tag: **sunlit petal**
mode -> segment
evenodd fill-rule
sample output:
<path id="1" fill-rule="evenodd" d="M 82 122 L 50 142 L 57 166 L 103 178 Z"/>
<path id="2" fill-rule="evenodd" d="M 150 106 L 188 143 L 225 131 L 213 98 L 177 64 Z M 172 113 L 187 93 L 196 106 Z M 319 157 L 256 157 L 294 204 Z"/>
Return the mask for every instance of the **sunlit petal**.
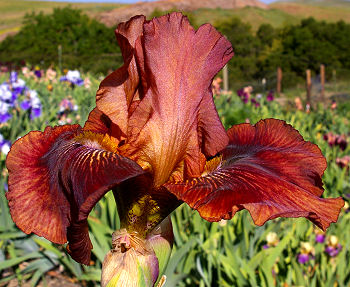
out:
<path id="1" fill-rule="evenodd" d="M 129 120 L 128 141 L 134 148 L 129 150 L 131 157 L 143 166 L 143 162 L 149 163 L 153 172 L 155 185 L 159 186 L 170 178 L 174 170 L 180 171 L 185 170 L 184 161 L 189 152 L 196 154 L 202 153 L 212 155 L 224 148 L 227 142 L 227 138 L 221 123 L 211 102 L 209 89 L 212 79 L 233 55 L 231 44 L 210 25 L 203 25 L 196 31 L 191 27 L 186 17 L 179 13 L 173 13 L 169 15 L 154 19 L 144 24 L 143 37 L 136 42 L 136 54 L 143 81 L 148 82 L 143 86 L 147 87 L 145 96 L 138 105 Z M 210 126 L 205 124 L 202 109 L 206 110 L 208 104 L 212 110 L 208 113 L 212 116 Z M 203 142 L 202 137 L 206 140 L 214 138 L 214 131 L 219 136 L 217 141 L 214 141 L 210 144 Z M 190 140 L 190 136 L 195 136 L 195 140 Z"/>
<path id="2" fill-rule="evenodd" d="M 229 220 L 237 211 L 245 208 L 249 211 L 256 225 L 262 225 L 268 220 L 278 217 L 306 217 L 324 230 L 328 227 L 331 222 L 336 222 L 341 208 L 345 202 L 340 198 L 323 199 L 319 197 L 323 191 L 321 177 L 326 167 L 326 162 L 317 146 L 309 142 L 305 142 L 299 133 L 283 121 L 270 119 L 260 121 L 254 126 L 243 124 L 232 127 L 228 132 L 230 142 L 215 166 L 209 172 L 204 172 L 203 176 L 184 183 L 164 185 L 182 200 L 188 203 L 192 208 L 197 209 L 202 217 L 210 221 L 218 221 L 223 218 Z"/>

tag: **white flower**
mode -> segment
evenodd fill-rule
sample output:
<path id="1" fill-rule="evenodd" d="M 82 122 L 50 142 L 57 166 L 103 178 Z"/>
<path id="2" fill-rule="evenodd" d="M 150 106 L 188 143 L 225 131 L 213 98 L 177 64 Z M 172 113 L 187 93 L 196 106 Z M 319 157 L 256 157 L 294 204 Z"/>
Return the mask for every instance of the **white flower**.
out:
<path id="1" fill-rule="evenodd" d="M 8 111 L 10 107 L 11 106 L 7 103 L 0 101 L 0 114 L 6 114 Z"/>
<path id="2" fill-rule="evenodd" d="M 4 101 L 9 100 L 13 99 L 12 98 L 12 94 L 10 90 L 8 85 L 5 83 L 4 83 L 0 85 L 0 99 Z"/>
<path id="3" fill-rule="evenodd" d="M 31 100 L 32 109 L 33 108 L 39 108 L 41 107 L 41 103 L 39 98 L 35 98 Z"/>
<path id="4" fill-rule="evenodd" d="M 314 254 L 314 247 L 308 242 L 302 242 L 300 243 L 301 249 L 301 253 L 306 254 Z"/>
<path id="5" fill-rule="evenodd" d="M 7 155 L 10 150 L 10 145 L 8 143 L 4 143 L 6 144 L 3 144 L 1 148 L 1 152 L 6 155 Z"/>
<path id="6" fill-rule="evenodd" d="M 16 88 L 20 88 L 25 87 L 25 81 L 21 79 L 17 79 L 17 81 L 12 83 L 12 87 L 15 89 Z"/>
<path id="7" fill-rule="evenodd" d="M 266 240 L 269 246 L 275 246 L 279 243 L 279 239 L 277 234 L 274 232 L 269 232 L 266 237 Z"/>
<path id="8" fill-rule="evenodd" d="M 40 108 L 41 106 L 41 102 L 38 96 L 38 93 L 34 90 L 30 90 L 29 93 L 30 100 L 32 108 Z"/>
<path id="9" fill-rule="evenodd" d="M 332 235 L 328 238 L 327 242 L 329 246 L 330 245 L 334 247 L 337 247 L 338 246 L 339 240 L 337 237 L 338 236 Z"/>
<path id="10" fill-rule="evenodd" d="M 71 82 L 75 82 L 75 81 L 80 79 L 80 72 L 77 70 L 69 71 L 71 70 L 69 70 L 66 75 L 67 80 Z"/>
<path id="11" fill-rule="evenodd" d="M 29 92 L 29 96 L 32 100 L 32 98 L 37 98 L 38 96 L 37 92 L 34 90 L 30 90 Z"/>

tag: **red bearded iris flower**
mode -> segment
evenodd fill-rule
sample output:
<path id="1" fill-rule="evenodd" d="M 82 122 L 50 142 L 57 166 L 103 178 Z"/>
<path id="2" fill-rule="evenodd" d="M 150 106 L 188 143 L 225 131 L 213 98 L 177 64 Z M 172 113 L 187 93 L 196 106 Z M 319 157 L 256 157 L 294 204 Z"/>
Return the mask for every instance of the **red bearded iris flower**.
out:
<path id="1" fill-rule="evenodd" d="M 147 22 L 144 16 L 137 16 L 117 27 L 116 34 L 125 64 L 102 81 L 96 96 L 96 104 L 83 128 L 78 125 L 47 127 L 44 132 L 33 131 L 16 141 L 9 152 L 6 163 L 9 171 L 9 190 L 6 194 L 12 217 L 17 226 L 26 233 L 34 233 L 58 244 L 68 243 L 68 251 L 75 260 L 89 265 L 92 246 L 88 233 L 87 218 L 94 205 L 111 189 L 115 197 L 123 231 L 117 234 L 115 243 L 123 253 L 145 238 L 177 207 L 184 202 L 196 209 L 203 218 L 211 222 L 232 218 L 237 211 L 247 208 L 257 226 L 277 217 L 305 217 L 324 230 L 337 218 L 343 203 L 342 198 L 328 199 L 319 198 L 323 191 L 321 177 L 326 167 L 326 160 L 317 146 L 304 140 L 298 132 L 285 122 L 274 119 L 261 120 L 255 125 L 245 124 L 235 125 L 226 132 L 219 118 L 212 99 L 211 84 L 214 77 L 233 55 L 233 49 L 228 40 L 208 24 L 201 26 L 196 32 L 190 25 L 186 17 L 179 13 L 173 13 Z M 158 276 L 157 270 L 151 274 L 153 284 Z M 152 252 L 152 248 L 145 246 L 144 250 Z"/>

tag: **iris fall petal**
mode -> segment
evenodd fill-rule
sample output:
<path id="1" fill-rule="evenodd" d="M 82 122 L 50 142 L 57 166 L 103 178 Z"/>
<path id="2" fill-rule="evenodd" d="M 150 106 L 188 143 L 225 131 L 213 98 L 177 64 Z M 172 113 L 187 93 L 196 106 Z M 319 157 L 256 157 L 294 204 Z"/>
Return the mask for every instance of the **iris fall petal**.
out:
<path id="1" fill-rule="evenodd" d="M 259 121 L 255 126 L 243 124 L 232 127 L 228 132 L 229 144 L 223 152 L 216 165 L 209 174 L 204 172 L 203 176 L 183 183 L 170 183 L 165 185 L 168 189 L 199 212 L 202 217 L 210 221 L 218 221 L 223 218 L 228 219 L 241 209 L 248 209 L 256 225 L 262 225 L 268 220 L 278 217 L 306 217 L 324 230 L 328 227 L 331 222 L 336 222 L 340 210 L 344 203 L 341 198 L 324 199 L 319 197 L 323 191 L 321 177 L 326 167 L 326 161 L 318 147 L 310 142 L 305 142 L 299 133 L 283 121 L 271 119 Z"/>
<path id="2" fill-rule="evenodd" d="M 69 240 L 69 250 L 74 259 L 85 264 L 89 264 L 91 244 L 89 240 L 86 220 L 89 213 L 99 199 L 109 190 L 121 182 L 144 173 L 141 167 L 129 159 L 117 154 L 115 145 L 109 140 L 109 136 L 82 131 L 81 126 L 76 125 L 72 126 L 48 127 L 44 132 L 34 131 L 15 142 L 8 155 L 6 163 L 9 171 L 9 190 L 6 194 L 9 204 L 11 215 L 18 227 L 28 234 L 32 232 L 53 242 L 62 244 Z"/>

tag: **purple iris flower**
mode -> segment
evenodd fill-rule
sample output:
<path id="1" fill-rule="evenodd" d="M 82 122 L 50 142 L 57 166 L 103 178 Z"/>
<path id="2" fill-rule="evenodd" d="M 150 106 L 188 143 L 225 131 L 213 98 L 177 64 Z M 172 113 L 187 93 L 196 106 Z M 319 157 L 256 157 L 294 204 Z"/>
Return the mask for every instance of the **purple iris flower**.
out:
<path id="1" fill-rule="evenodd" d="M 243 93 L 242 100 L 245 104 L 247 104 L 249 100 L 249 97 L 247 93 Z"/>
<path id="2" fill-rule="evenodd" d="M 243 98 L 243 93 L 244 95 L 243 89 L 239 89 L 241 90 L 237 90 L 237 95 L 241 98 Z"/>
<path id="3" fill-rule="evenodd" d="M 260 105 L 260 103 L 255 100 L 257 99 L 252 98 L 251 101 L 252 104 L 256 106 L 254 107 L 259 107 Z"/>
<path id="4" fill-rule="evenodd" d="M 74 85 L 81 86 L 84 84 L 84 80 L 80 79 L 76 79 L 72 80 L 72 82 Z"/>
<path id="5" fill-rule="evenodd" d="M 327 246 L 325 249 L 325 253 L 327 253 L 330 257 L 334 257 L 337 256 L 342 249 L 342 245 L 340 244 L 339 244 L 335 247 L 331 246 Z"/>
<path id="6" fill-rule="evenodd" d="M 302 253 L 298 254 L 297 258 L 299 263 L 301 264 L 305 264 L 306 263 L 310 260 L 310 256 L 307 254 Z"/>
<path id="7" fill-rule="evenodd" d="M 273 91 L 270 91 L 267 96 L 267 98 L 266 98 L 268 102 L 270 102 L 274 100 L 274 95 Z"/>
<path id="8" fill-rule="evenodd" d="M 41 78 L 42 74 L 41 76 L 41 71 L 39 70 L 35 70 L 34 73 L 37 78 Z"/>
<path id="9" fill-rule="evenodd" d="M 41 105 L 40 107 L 32 108 L 30 116 L 30 119 L 33 120 L 33 119 L 41 116 L 42 110 Z"/>
<path id="10" fill-rule="evenodd" d="M 12 71 L 10 74 L 10 79 L 9 79 L 11 83 L 17 82 L 18 78 L 18 73 L 16 71 Z"/>
<path id="11" fill-rule="evenodd" d="M 66 76 L 61 76 L 60 79 L 61 83 L 63 81 L 68 81 Z"/>
<path id="12" fill-rule="evenodd" d="M 8 113 L 3 113 L 5 114 L 0 114 L 0 123 L 6 123 L 10 118 L 11 120 L 12 115 Z"/>
<path id="13" fill-rule="evenodd" d="M 12 96 L 13 98 L 17 98 L 18 95 L 22 93 L 23 89 L 22 87 L 16 87 L 18 88 L 13 88 L 12 91 Z"/>
<path id="14" fill-rule="evenodd" d="M 27 110 L 31 108 L 31 104 L 29 100 L 24 100 L 20 105 L 21 109 L 23 110 Z"/>
<path id="15" fill-rule="evenodd" d="M 32 90 L 31 89 L 28 93 L 29 95 L 29 99 L 23 101 L 20 105 L 21 109 L 27 111 L 28 109 L 30 118 L 32 121 L 33 119 L 41 116 L 42 112 L 42 107 L 41 102 L 36 91 Z"/>
<path id="16" fill-rule="evenodd" d="M 239 89 L 241 90 L 237 90 L 237 94 L 241 100 L 242 100 L 244 104 L 247 104 L 249 101 L 250 97 L 248 93 L 243 90 L 245 89 Z"/>
<path id="17" fill-rule="evenodd" d="M 318 244 L 319 243 L 323 244 L 325 241 L 326 236 L 323 234 L 317 234 L 315 240 Z"/>
<path id="18" fill-rule="evenodd" d="M 25 88 L 26 87 L 16 87 L 12 89 L 12 97 L 13 101 L 17 99 L 18 95 L 22 94 L 24 92 Z"/>

